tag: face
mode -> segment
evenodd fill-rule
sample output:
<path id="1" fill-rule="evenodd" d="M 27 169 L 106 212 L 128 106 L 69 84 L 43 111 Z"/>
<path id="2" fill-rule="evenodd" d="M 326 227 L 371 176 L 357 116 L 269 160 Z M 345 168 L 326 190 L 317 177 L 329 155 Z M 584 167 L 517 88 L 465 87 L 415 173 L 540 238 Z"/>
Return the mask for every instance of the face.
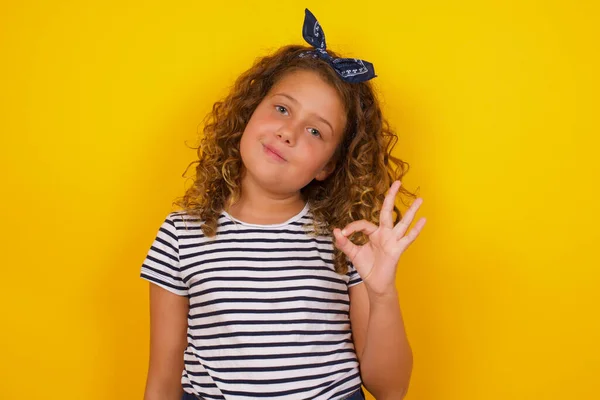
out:
<path id="1" fill-rule="evenodd" d="M 240 144 L 240 152 L 246 172 L 244 179 L 252 179 L 255 183 L 272 192 L 289 193 L 298 191 L 314 179 L 323 180 L 334 170 L 333 155 L 342 138 L 346 122 L 346 113 L 342 102 L 336 90 L 315 73 L 310 71 L 299 70 L 287 74 L 276 83 L 255 110 L 243 133 Z"/>

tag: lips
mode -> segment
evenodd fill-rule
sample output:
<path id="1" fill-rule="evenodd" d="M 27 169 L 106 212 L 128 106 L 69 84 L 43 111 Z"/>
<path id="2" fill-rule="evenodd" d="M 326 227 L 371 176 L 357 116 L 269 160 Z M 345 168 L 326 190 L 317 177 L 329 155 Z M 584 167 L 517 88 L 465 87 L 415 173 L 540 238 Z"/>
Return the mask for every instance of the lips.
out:
<path id="1" fill-rule="evenodd" d="M 278 157 L 283 161 L 286 161 L 282 154 L 274 148 L 268 145 L 264 145 L 265 151 L 269 152 Z"/>

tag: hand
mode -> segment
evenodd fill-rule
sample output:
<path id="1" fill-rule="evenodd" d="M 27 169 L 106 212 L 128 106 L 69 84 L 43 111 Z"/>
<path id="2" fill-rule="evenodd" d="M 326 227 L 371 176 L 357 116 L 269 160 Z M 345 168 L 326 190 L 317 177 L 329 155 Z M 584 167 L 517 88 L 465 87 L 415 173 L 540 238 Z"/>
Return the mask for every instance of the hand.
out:
<path id="1" fill-rule="evenodd" d="M 395 292 L 395 276 L 398 262 L 401 255 L 418 236 L 426 222 L 426 218 L 421 218 L 409 232 L 405 234 L 422 202 L 423 198 L 417 198 L 396 226 L 393 225 L 393 216 L 394 200 L 400 186 L 400 181 L 395 181 L 392 185 L 384 200 L 380 214 L 380 225 L 378 226 L 366 220 L 353 221 L 341 230 L 337 228 L 334 229 L 335 245 L 343 252 L 353 264 L 366 285 L 369 292 L 376 295 L 384 295 Z M 347 237 L 358 230 L 368 236 L 369 240 L 366 244 L 359 246 L 351 242 Z"/>

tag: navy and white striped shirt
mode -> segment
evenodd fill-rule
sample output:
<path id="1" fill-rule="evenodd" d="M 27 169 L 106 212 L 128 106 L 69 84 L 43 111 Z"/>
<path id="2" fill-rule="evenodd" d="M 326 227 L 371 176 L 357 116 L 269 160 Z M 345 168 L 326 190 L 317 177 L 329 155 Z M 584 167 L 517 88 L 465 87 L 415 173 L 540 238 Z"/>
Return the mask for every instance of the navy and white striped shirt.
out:
<path id="1" fill-rule="evenodd" d="M 332 238 L 327 236 L 311 236 L 305 229 L 312 217 L 307 204 L 301 212 L 282 224 L 266 225 L 249 224 L 236 219 L 223 211 L 218 221 L 217 235 L 213 238 L 206 237 L 200 229 L 201 221 L 183 212 L 170 213 L 160 228 L 141 269 L 141 277 L 176 294 L 189 297 L 188 344 L 184 354 L 185 368 L 181 376 L 184 390 L 206 399 L 310 399 L 319 400 L 342 399 L 362 386 L 350 328 L 348 287 L 360 283 L 361 279 L 350 262 L 348 274 L 342 275 L 334 271 Z"/>

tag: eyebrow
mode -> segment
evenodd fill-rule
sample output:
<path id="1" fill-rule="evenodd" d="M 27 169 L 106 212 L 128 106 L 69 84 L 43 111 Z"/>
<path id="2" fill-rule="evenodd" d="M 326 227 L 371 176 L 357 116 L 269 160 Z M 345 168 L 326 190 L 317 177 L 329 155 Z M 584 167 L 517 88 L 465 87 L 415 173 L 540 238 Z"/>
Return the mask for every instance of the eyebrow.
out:
<path id="1" fill-rule="evenodd" d="M 277 93 L 272 96 L 282 96 L 288 98 L 288 99 L 296 104 L 300 104 L 299 103 L 296 99 L 289 95 L 285 93 Z M 324 118 L 319 115 L 315 114 L 312 114 L 318 119 L 324 123 L 328 125 L 332 133 L 334 132 L 334 130 L 331 124 Z"/>

